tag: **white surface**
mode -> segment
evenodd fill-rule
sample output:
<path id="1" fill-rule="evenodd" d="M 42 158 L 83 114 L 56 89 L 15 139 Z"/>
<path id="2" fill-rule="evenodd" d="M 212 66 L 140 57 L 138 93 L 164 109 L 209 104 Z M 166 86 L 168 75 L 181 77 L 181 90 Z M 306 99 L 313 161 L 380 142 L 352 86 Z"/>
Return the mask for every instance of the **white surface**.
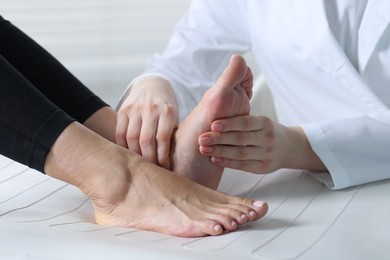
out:
<path id="1" fill-rule="evenodd" d="M 235 232 L 217 237 L 209 237 L 193 239 L 173 237 L 156 233 L 130 229 L 105 227 L 93 224 L 92 209 L 88 200 L 74 187 L 48 177 L 0 156 L 0 259 L 174 259 L 343 259 L 389 259 L 390 253 L 390 195 L 390 181 L 385 181 L 339 191 L 329 191 L 309 175 L 302 172 L 285 170 L 269 175 L 261 176 L 235 171 L 227 171 L 219 189 L 229 193 L 267 200 L 270 206 L 269 214 L 260 221 L 244 226 Z"/>

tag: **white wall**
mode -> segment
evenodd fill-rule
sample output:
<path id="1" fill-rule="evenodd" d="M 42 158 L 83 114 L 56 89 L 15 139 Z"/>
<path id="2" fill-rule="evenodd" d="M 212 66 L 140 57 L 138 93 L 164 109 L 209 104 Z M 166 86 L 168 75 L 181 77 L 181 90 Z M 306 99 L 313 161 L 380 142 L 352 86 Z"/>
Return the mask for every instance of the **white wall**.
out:
<path id="1" fill-rule="evenodd" d="M 47 49 L 84 83 L 107 102 L 114 106 L 122 92 L 132 78 L 141 73 L 147 60 L 154 52 L 163 50 L 172 31 L 174 25 L 188 7 L 190 0 L 0 0 L 0 13 L 4 18 L 9 20 Z"/>

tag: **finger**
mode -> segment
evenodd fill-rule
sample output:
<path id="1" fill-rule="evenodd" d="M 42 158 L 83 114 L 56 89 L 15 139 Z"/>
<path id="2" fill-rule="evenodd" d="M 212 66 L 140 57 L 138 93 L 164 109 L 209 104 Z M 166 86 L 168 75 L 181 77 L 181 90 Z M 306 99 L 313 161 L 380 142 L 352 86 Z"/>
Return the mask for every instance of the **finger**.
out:
<path id="1" fill-rule="evenodd" d="M 200 146 L 199 150 L 202 155 L 217 157 L 236 160 L 261 160 L 265 159 L 269 157 L 266 152 L 262 147 L 254 146 Z"/>
<path id="2" fill-rule="evenodd" d="M 247 68 L 247 72 L 241 85 L 245 91 L 250 100 L 253 94 L 253 74 L 250 68 L 248 66 Z"/>
<path id="3" fill-rule="evenodd" d="M 264 127 L 272 122 L 268 117 L 262 116 L 244 115 L 246 116 L 238 116 L 229 118 L 219 119 L 213 122 L 211 126 L 211 130 L 215 132 L 219 132 L 240 131 L 254 131 L 263 129 Z"/>
<path id="4" fill-rule="evenodd" d="M 129 150 L 139 154 L 141 155 L 141 151 L 139 143 L 140 133 L 142 124 L 142 120 L 140 116 L 133 114 L 135 115 L 130 118 L 129 117 L 129 122 L 127 126 L 126 141 L 127 146 Z"/>
<path id="5" fill-rule="evenodd" d="M 126 139 L 128 124 L 129 126 L 129 121 L 127 115 L 124 113 L 118 112 L 117 118 L 117 122 L 116 126 L 115 135 L 116 143 L 121 146 L 125 148 L 128 148 Z"/>
<path id="6" fill-rule="evenodd" d="M 141 151 L 142 156 L 154 163 L 157 163 L 156 158 L 156 136 L 158 120 L 158 116 L 159 115 L 147 112 L 143 114 L 143 120 L 140 134 L 139 143 L 139 144 Z"/>
<path id="7" fill-rule="evenodd" d="M 223 145 L 245 146 L 249 145 L 256 146 L 261 144 L 262 136 L 262 131 L 253 131 L 251 132 L 227 132 L 223 133 L 213 132 L 209 132 L 201 134 L 198 139 L 198 142 L 200 146 Z"/>
<path id="8" fill-rule="evenodd" d="M 177 115 L 175 109 L 171 106 L 166 106 L 159 120 L 156 137 L 157 147 L 157 164 L 167 169 L 170 169 L 170 160 L 169 156 L 170 152 L 171 137 L 175 127 L 177 126 Z"/>
<path id="9" fill-rule="evenodd" d="M 217 157 L 212 157 L 211 160 L 213 163 L 219 166 L 235 169 L 248 172 L 263 174 L 270 173 L 271 169 L 270 160 L 263 160 L 265 161 L 257 160 L 243 160 L 245 161 L 228 159 Z"/>

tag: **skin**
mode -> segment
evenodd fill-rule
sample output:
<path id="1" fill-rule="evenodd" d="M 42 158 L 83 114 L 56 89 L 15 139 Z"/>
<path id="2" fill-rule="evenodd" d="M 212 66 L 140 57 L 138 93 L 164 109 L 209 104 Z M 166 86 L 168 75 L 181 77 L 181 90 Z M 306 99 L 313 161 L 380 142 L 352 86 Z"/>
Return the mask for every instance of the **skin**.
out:
<path id="1" fill-rule="evenodd" d="M 222 167 L 227 167 L 255 173 L 270 173 L 281 168 L 304 169 L 315 171 L 327 171 L 326 167 L 312 149 L 302 128 L 298 126 L 288 127 L 273 121 L 267 117 L 263 116 L 258 116 L 247 115 L 215 120 L 212 124 L 211 131 L 201 134 L 198 140 L 200 153 L 211 158 L 213 163 Z"/>
<path id="2" fill-rule="evenodd" d="M 178 236 L 191 237 L 210 235 L 219 235 L 226 231 L 233 231 L 246 222 L 257 220 L 266 214 L 268 207 L 266 203 L 245 198 L 235 197 L 215 191 L 156 165 L 139 155 L 114 143 L 116 139 L 115 129 L 117 114 L 111 109 L 107 107 L 99 110 L 82 125 L 78 123 L 71 123 L 59 137 L 51 148 L 45 163 L 45 172 L 51 176 L 77 186 L 91 201 L 95 211 L 96 222 L 100 224 L 144 229 Z M 248 70 L 241 57 L 236 57 L 227 70 L 229 73 L 223 74 L 221 78 L 189 116 L 188 123 L 197 118 L 203 118 L 195 124 L 184 123 L 180 125 L 174 135 L 175 139 L 171 163 L 173 168 L 178 169 L 185 164 L 183 171 L 188 170 L 200 160 L 208 163 L 197 169 L 208 175 L 218 175 L 221 167 L 217 167 L 200 155 L 196 145 L 199 133 L 210 128 L 211 123 L 221 111 L 223 100 L 228 97 L 239 104 L 237 114 L 242 114 L 251 91 L 251 86 L 231 85 L 235 82 L 248 82 Z M 203 112 L 215 109 L 215 112 L 205 117 Z M 185 156 L 178 156 L 180 150 Z M 189 175 L 182 171 L 181 175 Z M 244 102 L 241 97 L 247 97 Z M 185 157 L 186 163 L 181 162 Z M 188 145 L 195 144 L 195 148 Z M 183 133 L 194 133 L 189 135 Z M 234 115 L 234 111 L 229 112 Z"/>
<path id="3" fill-rule="evenodd" d="M 170 160 L 171 138 L 174 130 L 178 125 L 178 109 L 175 94 L 168 81 L 160 77 L 154 76 L 148 76 L 134 82 L 133 83 L 130 94 L 123 103 L 118 112 L 116 132 L 115 134 L 116 142 L 123 147 L 141 155 L 152 162 L 167 169 L 171 169 Z"/>
<path id="4" fill-rule="evenodd" d="M 241 56 L 233 55 L 228 66 L 214 86 L 207 91 L 198 105 L 180 125 L 173 138 L 172 148 L 173 171 L 207 187 L 214 189 L 218 187 L 224 168 L 217 165 L 213 165 L 207 157 L 203 157 L 199 152 L 197 137 L 204 132 L 211 130 L 211 125 L 214 120 L 218 118 L 249 114 L 250 107 L 249 100 L 252 94 L 253 81 L 253 77 L 252 73 Z M 186 130 L 191 128 L 191 131 Z"/>
<path id="5" fill-rule="evenodd" d="M 202 155 L 207 156 L 216 167 L 212 176 L 207 176 L 200 171 L 184 169 L 188 168 L 182 160 L 183 165 L 171 166 L 174 171 L 179 171 L 186 174 L 191 179 L 215 189 L 218 185 L 221 175 L 221 168 L 226 167 L 257 173 L 270 173 L 281 168 L 305 169 L 316 171 L 328 171 L 323 163 L 312 149 L 302 128 L 298 126 L 287 127 L 262 116 L 250 116 L 246 113 L 236 116 L 219 114 L 214 122 L 210 123 L 210 127 L 203 127 L 198 140 L 199 151 Z M 127 108 L 132 104 L 136 104 L 144 109 L 149 109 L 155 103 L 164 104 L 173 109 L 171 117 L 161 116 L 162 112 L 154 112 L 158 114 L 158 120 L 154 120 L 154 124 L 149 124 L 150 129 L 158 129 L 162 134 L 149 133 L 146 138 L 143 134 L 127 137 L 128 143 L 132 143 L 139 147 L 159 147 L 158 143 L 170 143 L 170 135 L 174 130 L 177 118 L 177 103 L 174 97 L 174 92 L 167 81 L 158 77 L 143 77 L 133 85 L 129 96 L 119 110 L 119 114 L 127 114 L 128 118 L 132 115 Z M 138 151 L 143 150 L 139 148 L 134 150 L 149 159 L 155 161 L 149 154 L 155 154 L 159 158 L 169 158 L 169 153 L 160 149 L 150 148 L 153 152 L 143 153 Z M 141 124 L 136 125 L 118 116 L 118 121 L 124 121 L 121 130 L 125 125 L 130 129 L 141 128 Z M 117 138 L 125 140 L 124 134 L 117 131 Z M 182 123 L 189 124 L 194 123 L 198 119 L 194 118 Z M 158 164 L 166 167 L 167 163 L 161 163 L 157 160 Z M 176 136 L 183 136 L 186 134 L 178 132 Z M 143 86 L 143 92 L 138 90 Z M 174 138 L 171 145 L 175 145 Z M 121 144 L 125 147 L 132 147 Z M 167 148 L 168 145 L 161 145 Z M 139 101 L 134 103 L 134 99 Z M 206 114 L 210 112 L 202 112 Z M 195 167 L 193 163 L 191 167 Z"/>
<path id="6" fill-rule="evenodd" d="M 234 55 L 229 66 L 217 82 L 205 95 L 193 112 L 181 124 L 176 130 L 177 120 L 177 104 L 174 93 L 168 81 L 160 77 L 154 76 L 142 77 L 134 82 L 129 95 L 119 109 L 117 127 L 115 136 L 118 144 L 141 155 L 156 164 L 171 170 L 196 182 L 216 190 L 223 172 L 223 168 L 214 164 L 210 166 L 208 159 L 200 156 L 197 139 L 192 138 L 211 130 L 211 124 L 215 119 L 249 114 L 250 107 L 249 100 L 252 96 L 253 74 L 241 56 Z M 183 131 L 188 128 L 192 128 L 190 132 Z M 195 129 L 189 125 L 198 125 Z M 219 95 L 224 96 L 218 99 Z M 166 150 L 169 146 L 170 151 Z"/>

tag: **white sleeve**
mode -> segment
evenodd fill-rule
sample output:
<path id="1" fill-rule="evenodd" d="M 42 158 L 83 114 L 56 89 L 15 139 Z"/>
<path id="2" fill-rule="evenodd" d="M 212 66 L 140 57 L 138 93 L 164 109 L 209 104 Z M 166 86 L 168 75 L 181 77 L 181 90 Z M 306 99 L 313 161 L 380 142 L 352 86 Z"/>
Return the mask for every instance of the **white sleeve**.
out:
<path id="1" fill-rule="evenodd" d="M 326 173 L 312 173 L 330 189 L 340 189 L 352 186 L 386 179 L 390 179 L 390 111 L 385 111 L 366 115 L 359 117 L 328 122 L 320 122 L 307 124 L 302 126 L 313 149 L 325 164 L 330 174 Z"/>
<path id="2" fill-rule="evenodd" d="M 175 26 L 173 34 L 163 54 L 155 54 L 148 62 L 145 74 L 162 76 L 170 82 L 175 92 L 179 106 L 179 117 L 181 121 L 193 108 L 199 101 L 207 89 L 212 86 L 223 70 L 228 63 L 231 55 L 235 53 L 244 53 L 250 49 L 250 37 L 247 31 L 246 8 L 246 1 L 242 0 L 193 0 L 188 11 Z"/>

